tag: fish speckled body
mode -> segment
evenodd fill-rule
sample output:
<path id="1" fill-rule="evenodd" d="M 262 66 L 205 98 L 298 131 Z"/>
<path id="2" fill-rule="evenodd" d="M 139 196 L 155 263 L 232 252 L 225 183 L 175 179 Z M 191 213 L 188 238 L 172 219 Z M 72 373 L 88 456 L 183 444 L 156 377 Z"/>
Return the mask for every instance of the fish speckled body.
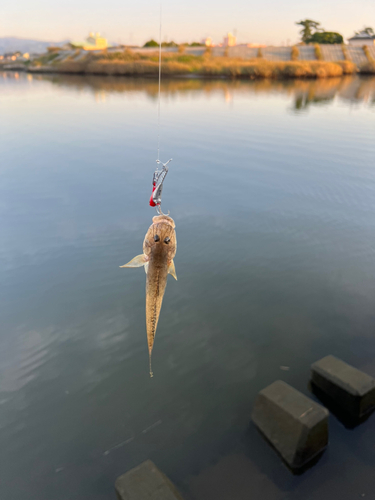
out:
<path id="1" fill-rule="evenodd" d="M 146 273 L 146 324 L 148 345 L 150 360 L 150 373 L 152 376 L 151 367 L 151 355 L 152 351 L 161 308 L 166 286 L 168 272 L 177 280 L 173 259 L 176 253 L 177 243 L 175 229 L 175 223 L 171 217 L 165 215 L 153 216 L 153 223 L 148 230 L 145 237 L 143 245 L 143 254 L 139 255 L 133 259 L 127 264 L 120 267 L 139 267 L 144 266 Z"/>

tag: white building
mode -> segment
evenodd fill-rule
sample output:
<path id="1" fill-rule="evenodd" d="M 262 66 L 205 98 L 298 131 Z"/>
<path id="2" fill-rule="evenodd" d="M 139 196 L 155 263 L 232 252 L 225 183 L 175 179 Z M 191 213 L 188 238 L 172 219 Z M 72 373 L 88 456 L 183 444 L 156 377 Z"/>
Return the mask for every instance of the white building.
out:
<path id="1" fill-rule="evenodd" d="M 231 47 L 236 45 L 236 38 L 232 33 L 228 33 L 226 37 L 224 37 L 223 44 L 224 47 Z"/>
<path id="2" fill-rule="evenodd" d="M 363 47 L 364 45 L 373 46 L 375 45 L 375 35 L 368 34 L 367 32 L 363 31 L 354 36 L 354 37 L 348 39 L 349 45 L 359 46 Z"/>
<path id="3" fill-rule="evenodd" d="M 203 38 L 201 43 L 206 46 L 208 47 L 212 47 L 214 45 L 211 37 L 208 37 L 204 39 Z"/>

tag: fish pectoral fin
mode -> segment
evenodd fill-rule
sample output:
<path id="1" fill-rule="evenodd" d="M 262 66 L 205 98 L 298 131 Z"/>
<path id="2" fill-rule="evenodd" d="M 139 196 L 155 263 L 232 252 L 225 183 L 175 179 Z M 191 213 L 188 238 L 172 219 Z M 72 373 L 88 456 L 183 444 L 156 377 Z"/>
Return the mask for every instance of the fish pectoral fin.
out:
<path id="1" fill-rule="evenodd" d="M 175 279 L 176 281 L 177 279 L 177 277 L 175 269 L 174 261 L 172 260 L 169 265 L 168 268 L 168 273 L 172 275 Z"/>
<path id="2" fill-rule="evenodd" d="M 146 262 L 144 266 L 145 272 L 147 275 L 149 264 L 149 262 Z"/>
<path id="3" fill-rule="evenodd" d="M 125 267 L 129 268 L 133 268 L 140 267 L 144 266 L 147 262 L 146 258 L 144 254 L 142 254 L 135 257 L 129 262 L 126 265 L 120 266 L 121 268 Z"/>

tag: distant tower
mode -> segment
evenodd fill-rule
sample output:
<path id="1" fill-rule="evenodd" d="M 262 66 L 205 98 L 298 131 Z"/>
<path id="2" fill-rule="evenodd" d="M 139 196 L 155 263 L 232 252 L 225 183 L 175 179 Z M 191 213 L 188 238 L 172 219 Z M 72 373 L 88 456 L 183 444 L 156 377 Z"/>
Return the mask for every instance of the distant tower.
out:
<path id="1" fill-rule="evenodd" d="M 236 37 L 231 33 L 229 31 L 226 37 L 224 37 L 223 44 L 224 47 L 231 47 L 236 45 Z"/>

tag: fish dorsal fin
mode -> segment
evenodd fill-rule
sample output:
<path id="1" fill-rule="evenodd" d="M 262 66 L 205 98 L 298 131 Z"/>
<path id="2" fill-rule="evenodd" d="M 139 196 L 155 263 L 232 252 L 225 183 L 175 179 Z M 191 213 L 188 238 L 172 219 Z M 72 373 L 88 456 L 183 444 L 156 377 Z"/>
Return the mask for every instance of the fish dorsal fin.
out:
<path id="1" fill-rule="evenodd" d="M 175 279 L 176 280 L 177 280 L 177 276 L 176 274 L 175 267 L 173 259 L 172 260 L 168 267 L 168 273 L 172 275 Z"/>
<path id="2" fill-rule="evenodd" d="M 146 258 L 144 254 L 141 254 L 135 257 L 129 262 L 125 265 L 119 267 L 124 268 L 122 267 L 132 268 L 140 267 L 144 266 L 147 262 Z"/>

